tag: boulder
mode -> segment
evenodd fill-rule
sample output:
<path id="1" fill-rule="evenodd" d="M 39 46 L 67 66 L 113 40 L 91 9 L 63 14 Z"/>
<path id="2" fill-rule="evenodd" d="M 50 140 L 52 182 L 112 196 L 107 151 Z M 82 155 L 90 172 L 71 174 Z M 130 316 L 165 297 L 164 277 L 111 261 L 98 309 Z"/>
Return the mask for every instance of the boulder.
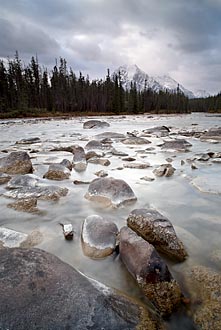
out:
<path id="1" fill-rule="evenodd" d="M 23 198 L 25 199 L 20 199 L 12 203 L 10 203 L 6 206 L 8 207 L 18 211 L 22 211 L 30 213 L 35 213 L 39 212 L 39 209 L 37 207 L 37 198 Z"/>
<path id="2" fill-rule="evenodd" d="M 73 166 L 76 171 L 82 171 L 86 170 L 87 166 L 86 156 L 85 153 L 84 149 L 80 146 L 77 146 L 75 149 L 73 160 Z"/>
<path id="3" fill-rule="evenodd" d="M 177 139 L 175 140 L 165 141 L 164 143 L 159 145 L 163 149 L 168 149 L 180 151 L 189 151 L 189 148 L 193 145 L 184 139 Z"/>
<path id="4" fill-rule="evenodd" d="M 99 171 L 94 173 L 96 176 L 100 177 L 104 177 L 108 176 L 108 173 L 106 171 L 102 170 Z"/>
<path id="5" fill-rule="evenodd" d="M 33 138 L 24 139 L 20 139 L 22 140 L 16 142 L 16 144 L 32 144 L 41 142 L 40 138 L 36 137 Z"/>
<path id="6" fill-rule="evenodd" d="M 201 135 L 200 139 L 203 141 L 208 140 L 220 141 L 221 139 L 221 127 L 216 127 L 218 128 L 210 128 L 208 131 Z"/>
<path id="7" fill-rule="evenodd" d="M 33 198 L 37 198 L 43 200 L 57 200 L 61 198 L 59 197 L 66 196 L 68 192 L 68 189 L 66 188 L 61 187 L 52 185 L 52 186 L 29 187 L 25 187 L 11 190 L 3 194 L 3 196 L 10 198 L 19 199 Z"/>
<path id="8" fill-rule="evenodd" d="M 146 162 L 145 163 L 137 162 L 134 162 L 130 163 L 124 163 L 123 166 L 124 168 L 139 169 L 145 169 L 151 166 L 150 165 L 150 164 Z"/>
<path id="9" fill-rule="evenodd" d="M 169 135 L 170 129 L 168 127 L 164 126 L 155 126 L 157 127 L 153 127 L 143 130 L 142 133 L 143 131 L 142 135 L 154 135 L 158 137 L 164 137 Z"/>
<path id="10" fill-rule="evenodd" d="M 85 154 L 86 158 L 86 160 L 88 160 L 95 157 L 97 158 L 105 156 L 104 155 L 104 153 L 102 152 L 99 153 L 92 150 L 90 151 L 89 151 Z"/>
<path id="11" fill-rule="evenodd" d="M 10 181 L 11 178 L 12 177 L 4 173 L 0 173 L 0 185 L 7 183 L 9 181 Z"/>
<path id="12" fill-rule="evenodd" d="M 187 257 L 187 253 L 182 243 L 177 236 L 172 224 L 168 219 L 157 211 L 153 209 L 134 209 L 129 215 L 127 219 L 127 225 L 139 235 L 143 237 L 147 241 L 155 246 L 158 251 L 163 253 L 170 257 L 179 261 L 183 261 Z"/>
<path id="13" fill-rule="evenodd" d="M 64 159 L 59 163 L 69 169 L 71 172 L 72 168 L 72 164 L 68 159 Z"/>
<path id="14" fill-rule="evenodd" d="M 64 180 L 69 178 L 71 174 L 69 169 L 66 167 L 60 164 L 51 164 L 49 167 L 48 171 L 44 174 L 43 178 L 46 178 L 50 180 L 54 180 L 59 181 Z"/>
<path id="15" fill-rule="evenodd" d="M 121 157 L 128 156 L 128 154 L 122 151 L 118 150 L 117 150 L 114 148 L 113 147 L 111 151 L 112 155 L 119 156 L 123 156 Z"/>
<path id="16" fill-rule="evenodd" d="M 186 286 L 189 292 L 194 309 L 192 309 L 193 319 L 198 329 L 203 330 L 220 330 L 221 328 L 221 275 L 213 270 L 209 268 L 202 266 L 195 266 L 185 274 Z"/>
<path id="17" fill-rule="evenodd" d="M 4 247 L 8 247 L 11 248 L 15 247 L 19 247 L 21 243 L 25 241 L 27 239 L 28 235 L 24 233 L 13 230 L 8 228 L 2 227 L 0 227 L 0 241 Z"/>
<path id="18" fill-rule="evenodd" d="M 91 215 L 86 218 L 83 223 L 81 236 L 82 240 L 82 244 L 83 250 L 85 255 L 94 258 L 103 258 L 113 253 L 115 249 L 116 245 L 116 238 L 118 233 L 118 229 L 115 223 L 102 218 L 101 216 L 95 215 Z"/>
<path id="19" fill-rule="evenodd" d="M 123 330 L 147 329 L 152 330 L 161 330 L 165 329 L 161 321 L 157 320 L 155 316 L 142 305 L 134 300 L 129 298 L 118 291 L 110 288 L 92 279 L 88 278 L 54 256 L 48 253 L 38 249 L 9 249 L 5 248 L 0 251 L 1 266 L 0 269 L 0 329 L 38 330 L 36 329 L 72 330 L 104 329 Z"/>
<path id="20" fill-rule="evenodd" d="M 90 150 L 106 150 L 111 149 L 111 145 L 109 144 L 103 143 L 100 141 L 94 140 L 89 141 L 86 145 L 85 148 L 85 149 Z"/>
<path id="21" fill-rule="evenodd" d="M 170 164 L 166 163 L 168 164 L 163 164 L 158 167 L 157 168 L 153 170 L 153 173 L 158 177 L 163 177 L 161 176 L 169 177 L 173 175 L 176 169 Z"/>
<path id="22" fill-rule="evenodd" d="M 43 181 L 41 178 L 33 174 L 27 174 L 23 175 L 20 175 L 16 176 L 9 181 L 6 187 L 8 189 L 15 189 L 22 188 L 26 186 L 33 187 L 35 187 Z"/>
<path id="23" fill-rule="evenodd" d="M 146 241 L 129 228 L 125 226 L 120 231 L 120 246 L 119 244 L 121 258 L 128 270 L 135 279 L 142 290 L 147 297 L 163 316 L 169 316 L 179 305 L 181 301 L 181 291 L 179 285 L 173 278 L 167 266 L 158 254 L 153 246 Z"/>
<path id="24" fill-rule="evenodd" d="M 111 164 L 109 160 L 104 158 L 92 158 L 88 160 L 89 163 L 96 164 L 104 166 L 109 166 Z"/>
<path id="25" fill-rule="evenodd" d="M 131 202 L 135 202 L 137 199 L 133 191 L 130 187 L 124 180 L 116 179 L 112 177 L 105 177 L 103 178 L 98 178 L 92 181 L 89 186 L 88 191 L 85 196 L 86 199 L 100 203 L 106 206 L 118 207 L 127 203 Z"/>
<path id="26" fill-rule="evenodd" d="M 7 156 L 0 159 L 0 172 L 3 172 L 9 174 L 21 174 L 32 173 L 33 169 L 31 160 L 29 156 L 26 152 L 22 151 L 17 151 L 19 152 L 12 152 Z"/>
<path id="27" fill-rule="evenodd" d="M 83 128 L 86 129 L 91 129 L 102 128 L 109 127 L 110 125 L 110 124 L 104 121 L 96 120 L 90 120 L 85 122 L 84 121 Z"/>
<path id="28" fill-rule="evenodd" d="M 140 145 L 152 143 L 150 141 L 144 138 L 132 136 L 122 140 L 120 141 L 124 144 L 131 145 Z"/>

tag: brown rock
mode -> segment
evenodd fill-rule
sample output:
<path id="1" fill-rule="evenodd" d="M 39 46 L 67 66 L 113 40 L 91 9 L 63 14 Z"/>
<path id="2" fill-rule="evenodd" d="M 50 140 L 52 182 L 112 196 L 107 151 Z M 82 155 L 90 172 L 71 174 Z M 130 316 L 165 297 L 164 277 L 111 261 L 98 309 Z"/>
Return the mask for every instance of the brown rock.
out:
<path id="1" fill-rule="evenodd" d="M 19 152 L 12 152 L 7 156 L 0 159 L 0 172 L 3 172 L 9 174 L 21 174 L 32 173 L 33 169 L 31 161 L 29 156 L 26 152 L 22 151 L 17 151 Z"/>

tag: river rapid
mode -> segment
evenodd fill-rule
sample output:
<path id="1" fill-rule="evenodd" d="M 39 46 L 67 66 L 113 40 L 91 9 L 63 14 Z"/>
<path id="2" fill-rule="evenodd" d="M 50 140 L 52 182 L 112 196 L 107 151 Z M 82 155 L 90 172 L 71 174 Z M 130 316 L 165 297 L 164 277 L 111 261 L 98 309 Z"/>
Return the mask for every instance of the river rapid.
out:
<path id="1" fill-rule="evenodd" d="M 185 262 L 178 264 L 165 259 L 172 273 L 183 288 L 183 271 L 194 265 L 202 265 L 211 267 L 217 270 L 219 266 L 211 261 L 211 256 L 214 251 L 221 250 L 221 241 L 220 237 L 221 227 L 220 205 L 221 199 L 221 163 L 210 160 L 206 161 L 193 160 L 198 169 L 192 169 L 188 160 L 198 158 L 201 153 L 212 152 L 216 153 L 221 152 L 221 144 L 214 141 L 202 141 L 196 136 L 183 136 L 181 132 L 194 131 L 202 132 L 209 129 L 221 126 L 221 116 L 194 113 L 187 115 L 165 115 L 111 116 L 92 118 L 107 121 L 111 127 L 96 129 L 83 129 L 83 123 L 91 118 L 83 117 L 68 119 L 24 119 L 0 121 L 0 157 L 6 156 L 5 152 L 24 150 L 28 152 L 31 157 L 35 175 L 42 177 L 48 169 L 49 164 L 61 162 L 64 158 L 73 161 L 73 154 L 62 151 L 50 151 L 54 148 L 76 144 L 83 147 L 97 134 L 105 132 L 115 132 L 125 134 L 136 130 L 138 135 L 145 129 L 163 125 L 170 128 L 170 135 L 166 137 L 158 137 L 152 134 L 146 138 L 152 142 L 147 145 L 125 145 L 118 141 L 113 141 L 113 147 L 126 153 L 138 161 L 150 163 L 151 167 L 144 169 L 119 168 L 124 162 L 121 157 L 107 153 L 104 157 L 109 159 L 111 163 L 108 167 L 89 163 L 85 172 L 77 172 L 73 169 L 69 180 L 47 182 L 68 188 L 68 195 L 57 201 L 38 201 L 38 207 L 42 212 L 38 214 L 33 214 L 12 210 L 6 206 L 11 200 L 2 196 L 5 191 L 5 185 L 0 186 L 0 226 L 29 234 L 34 230 L 40 231 L 43 235 L 43 239 L 37 247 L 52 253 L 82 272 L 87 275 L 107 285 L 121 290 L 126 293 L 139 299 L 145 300 L 135 282 L 122 263 L 118 255 L 114 254 L 102 260 L 93 260 L 83 255 L 81 244 L 81 228 L 84 220 L 88 215 L 97 214 L 114 221 L 119 229 L 126 224 L 127 217 L 133 209 L 150 207 L 154 208 L 170 219 L 178 236 L 184 244 L 189 255 Z M 96 178 L 94 173 L 102 169 L 107 171 L 109 176 L 125 180 L 133 190 L 137 198 L 137 203 L 115 209 L 103 207 L 85 199 L 84 196 L 88 188 L 87 184 L 77 185 L 73 184 L 73 180 L 91 181 Z M 193 145 L 188 153 L 174 150 L 163 150 L 159 145 L 165 140 L 170 140 L 176 138 L 184 138 Z M 166 158 L 171 158 L 173 166 L 176 170 L 172 177 L 155 177 L 153 170 L 159 165 L 167 163 Z M 191 321 L 181 313 L 172 318 L 169 324 L 169 329 L 193 329 Z M 75 232 L 73 241 L 65 241 L 60 223 L 72 223 Z M 15 144 L 18 140 L 39 137 L 40 142 L 29 145 Z M 156 179 L 150 182 L 140 179 L 146 175 Z"/>

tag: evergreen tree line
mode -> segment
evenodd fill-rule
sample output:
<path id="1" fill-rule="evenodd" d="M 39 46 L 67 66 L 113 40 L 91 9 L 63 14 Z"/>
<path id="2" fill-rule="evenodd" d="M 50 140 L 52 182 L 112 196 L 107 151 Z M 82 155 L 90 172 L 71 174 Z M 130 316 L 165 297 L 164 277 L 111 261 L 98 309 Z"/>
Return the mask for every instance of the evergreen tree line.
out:
<path id="1" fill-rule="evenodd" d="M 200 112 L 221 112 L 221 93 L 218 93 L 218 94 L 214 96 L 210 96 L 206 98 L 201 98 L 189 100 L 189 106 L 191 111 Z"/>
<path id="2" fill-rule="evenodd" d="M 131 83 L 131 90 L 124 90 L 121 79 L 120 73 L 113 76 L 110 75 L 109 68 L 105 79 L 90 81 L 89 76 L 84 77 L 80 71 L 78 78 L 71 68 L 67 68 L 67 61 L 61 57 L 50 72 L 46 68 L 39 65 L 37 58 L 33 57 L 28 65 L 23 64 L 17 52 L 15 56 L 6 63 L 0 59 L 0 114 L 6 115 L 15 110 L 23 114 L 26 112 L 33 113 L 38 111 L 66 113 L 76 113 L 80 114 L 89 113 L 99 114 L 103 113 L 122 114 L 120 113 L 135 114 L 147 112 L 162 113 L 183 113 L 188 112 L 189 107 L 188 98 L 180 91 L 179 86 L 175 92 L 163 91 L 155 92 L 146 85 L 143 91 L 138 91 L 135 83 Z"/>

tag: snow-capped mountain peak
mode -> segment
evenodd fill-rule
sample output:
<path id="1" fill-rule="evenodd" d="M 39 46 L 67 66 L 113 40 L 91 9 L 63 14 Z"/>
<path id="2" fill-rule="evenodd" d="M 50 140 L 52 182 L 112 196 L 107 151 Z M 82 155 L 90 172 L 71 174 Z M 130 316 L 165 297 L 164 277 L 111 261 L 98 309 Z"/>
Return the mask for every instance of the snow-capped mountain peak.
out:
<path id="1" fill-rule="evenodd" d="M 168 75 L 156 76 L 151 76 L 146 73 L 139 68 L 136 64 L 132 65 L 124 65 L 120 66 L 117 70 L 114 71 L 114 74 L 118 74 L 120 71 L 121 79 L 124 88 L 129 90 L 131 86 L 131 82 L 136 84 L 138 90 L 143 90 L 145 87 L 150 88 L 155 91 L 158 92 L 161 90 L 167 90 L 173 92 L 177 90 L 178 84 L 180 89 L 184 94 L 190 98 L 194 98 L 195 96 L 192 91 L 189 90 L 184 87 L 175 80 Z"/>

